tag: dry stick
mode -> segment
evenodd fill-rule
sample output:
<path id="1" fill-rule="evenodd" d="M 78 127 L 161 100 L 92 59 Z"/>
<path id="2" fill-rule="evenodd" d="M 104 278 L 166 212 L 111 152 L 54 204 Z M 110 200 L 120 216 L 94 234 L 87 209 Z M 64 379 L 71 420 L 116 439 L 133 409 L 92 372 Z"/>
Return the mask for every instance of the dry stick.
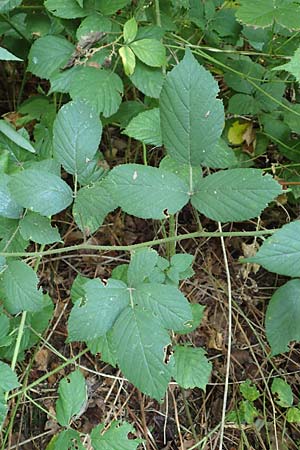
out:
<path id="1" fill-rule="evenodd" d="M 142 425 L 144 432 L 146 448 L 147 450 L 151 450 L 150 443 L 149 444 L 148 430 L 147 425 L 145 412 L 144 405 L 144 398 L 139 390 L 138 391 L 138 396 L 140 404 L 141 417 L 142 421 Z"/>
<path id="2" fill-rule="evenodd" d="M 220 433 L 219 450 L 223 450 L 224 430 L 225 428 L 226 412 L 229 380 L 230 370 L 231 355 L 232 333 L 232 290 L 230 273 L 227 256 L 225 244 L 223 236 L 220 236 L 224 261 L 226 272 L 227 283 L 228 293 L 228 331 L 227 354 L 226 370 L 223 402 L 222 413 Z M 218 222 L 218 227 L 221 233 L 222 231 L 222 227 L 220 222 Z"/>

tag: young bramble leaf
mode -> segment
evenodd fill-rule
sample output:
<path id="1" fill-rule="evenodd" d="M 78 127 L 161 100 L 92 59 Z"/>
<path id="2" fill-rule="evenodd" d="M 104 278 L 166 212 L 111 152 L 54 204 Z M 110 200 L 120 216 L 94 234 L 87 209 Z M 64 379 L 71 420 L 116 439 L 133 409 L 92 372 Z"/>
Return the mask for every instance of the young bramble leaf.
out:
<path id="1" fill-rule="evenodd" d="M 127 76 L 128 76 L 132 75 L 135 69 L 136 61 L 135 56 L 133 52 L 130 47 L 126 46 L 123 46 L 119 48 L 119 54 L 122 60 L 124 71 Z"/>
<path id="2" fill-rule="evenodd" d="M 13 371 L 9 365 L 1 361 L 0 362 L 0 391 L 9 391 L 14 389 L 20 386 L 19 382 L 18 381 L 17 376 L 14 371 Z M 1 419 L 0 422 L 1 424 Z"/>
<path id="3" fill-rule="evenodd" d="M 287 422 L 292 423 L 300 423 L 300 411 L 299 407 L 292 407 L 287 410 L 286 417 Z"/>
<path id="4" fill-rule="evenodd" d="M 14 260 L 6 262 L 8 266 L 3 275 L 3 288 L 5 296 L 4 300 L 4 304 L 6 308 L 10 313 L 15 314 L 24 311 L 32 311 L 32 312 L 41 310 L 44 306 L 42 300 L 43 296 L 42 291 L 37 289 L 38 279 L 36 274 L 33 269 L 22 261 Z"/>
<path id="5" fill-rule="evenodd" d="M 40 170 L 28 169 L 29 170 L 24 170 L 11 177 L 11 181 L 9 183 L 9 189 L 13 198 L 19 205 L 46 216 L 51 216 L 67 208 L 73 202 L 73 196 L 70 187 L 59 177 L 49 172 Z"/>
<path id="6" fill-rule="evenodd" d="M 58 423 L 62 426 L 69 426 L 71 420 L 73 416 L 77 415 L 81 410 L 87 400 L 87 388 L 86 384 L 85 379 L 80 370 L 76 370 L 60 381 L 58 391 L 59 397 L 56 403 L 56 415 Z"/>
<path id="7" fill-rule="evenodd" d="M 272 272 L 292 277 L 300 277 L 300 241 L 294 237 L 300 235 L 300 221 L 295 221 L 285 225 L 266 240 L 263 243 L 256 255 L 252 257 L 244 259 L 245 262 L 256 263 L 262 266 Z"/>
<path id="8" fill-rule="evenodd" d="M 260 394 L 258 390 L 254 384 L 253 386 L 251 382 L 248 378 L 247 380 L 243 382 L 240 386 L 240 391 L 244 398 L 244 399 L 252 402 L 256 400 L 260 397 Z"/>
<path id="9" fill-rule="evenodd" d="M 157 263 L 158 259 L 158 253 L 152 249 L 149 248 L 145 249 L 141 249 L 136 251 L 131 254 L 131 260 L 128 269 L 127 275 L 128 283 L 130 287 L 135 287 L 140 284 L 144 282 L 146 278 L 150 275 Z"/>
<path id="10" fill-rule="evenodd" d="M 262 172 L 257 169 L 229 169 L 231 170 L 222 171 L 215 173 L 204 178 L 198 183 L 196 192 L 192 197 L 192 204 L 195 208 L 208 217 L 214 220 L 222 222 L 240 221 L 249 219 L 258 216 L 265 207 L 281 193 L 281 186 L 269 175 L 262 176 Z"/>
<path id="11" fill-rule="evenodd" d="M 141 39 L 131 43 L 130 47 L 138 58 L 145 64 L 152 67 L 159 67 L 163 66 L 166 62 L 166 50 L 163 44 L 159 41 L 155 39 Z"/>
<path id="12" fill-rule="evenodd" d="M 135 39 L 138 30 L 138 26 L 136 21 L 134 17 L 125 22 L 123 30 L 124 42 L 127 44 L 131 42 Z"/>
<path id="13" fill-rule="evenodd" d="M 295 279 L 288 282 L 279 288 L 273 295 L 268 305 L 266 315 L 265 325 L 267 338 L 270 344 L 273 356 L 288 351 L 288 346 L 291 341 L 300 342 L 300 330 L 299 326 L 300 316 L 300 298 L 299 294 L 300 290 L 300 279 Z"/>
<path id="14" fill-rule="evenodd" d="M 275 402 L 282 407 L 287 408 L 292 406 L 293 402 L 293 393 L 291 388 L 289 384 L 284 380 L 280 378 L 275 378 L 272 383 L 271 387 L 271 391 L 275 396 Z"/>
<path id="15" fill-rule="evenodd" d="M 157 146 L 161 146 L 162 142 L 159 109 L 155 108 L 150 110 L 146 111 L 140 113 L 131 120 L 123 132 L 125 134 L 129 136 L 146 144 Z"/>
<path id="16" fill-rule="evenodd" d="M 91 433 L 91 439 L 92 445 L 94 450 L 136 450 L 138 445 L 143 441 L 140 439 L 128 439 L 128 434 L 135 432 L 134 428 L 126 422 L 122 423 L 114 421 L 111 424 L 109 429 L 104 433 L 104 425 L 99 425 L 94 428 Z"/>
<path id="17" fill-rule="evenodd" d="M 207 384 L 211 373 L 212 367 L 211 363 L 206 359 L 205 352 L 202 348 L 196 348 L 185 346 L 181 346 L 177 345 L 174 350 L 174 357 L 175 363 L 173 375 L 178 384 L 185 389 L 197 387 L 205 390 Z"/>
<path id="18" fill-rule="evenodd" d="M 201 165 L 210 149 L 217 145 L 224 125 L 224 109 L 221 101 L 215 98 L 219 90 L 217 83 L 209 72 L 198 63 L 188 48 L 183 60 L 168 74 L 160 96 L 160 111 L 161 117 L 162 139 L 169 155 L 180 162 L 192 166 Z"/>
<path id="19" fill-rule="evenodd" d="M 67 429 L 54 436 L 49 443 L 46 448 L 46 450 L 60 450 L 64 449 L 73 450 L 86 450 L 81 441 L 80 433 L 72 429 Z"/>
<path id="20" fill-rule="evenodd" d="M 52 227 L 50 219 L 33 212 L 28 211 L 24 217 L 20 221 L 20 232 L 23 238 L 27 240 L 27 239 L 40 244 L 49 244 L 61 241 L 60 235 L 56 227 Z"/>
<path id="21" fill-rule="evenodd" d="M 164 218 L 169 214 L 173 214 L 181 209 L 189 201 L 188 187 L 180 178 L 173 174 L 157 168 L 135 164 L 124 164 L 113 169 L 108 176 L 107 186 L 114 199 L 123 210 L 129 214 L 142 218 L 147 218 L 160 219 Z"/>
<path id="22" fill-rule="evenodd" d="M 84 171 L 88 163 L 92 160 L 98 149 L 102 133 L 102 124 L 95 110 L 85 102 L 79 100 L 70 102 L 63 106 L 58 113 L 54 123 L 53 132 L 53 150 L 55 159 L 61 163 L 64 168 L 68 173 L 78 175 Z"/>

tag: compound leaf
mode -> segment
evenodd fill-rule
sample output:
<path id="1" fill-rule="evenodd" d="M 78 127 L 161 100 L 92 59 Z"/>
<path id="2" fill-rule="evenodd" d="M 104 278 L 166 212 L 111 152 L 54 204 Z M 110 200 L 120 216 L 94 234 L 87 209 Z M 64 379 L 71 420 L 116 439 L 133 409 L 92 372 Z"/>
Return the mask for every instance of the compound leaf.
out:
<path id="1" fill-rule="evenodd" d="M 118 364 L 125 377 L 144 393 L 160 401 L 165 393 L 171 377 L 171 371 L 170 364 L 164 363 L 164 350 L 170 343 L 170 338 L 166 330 L 161 327 L 161 322 L 153 314 L 138 307 L 133 308 L 127 307 L 122 312 L 116 321 L 113 330 L 113 335 L 114 345 L 116 349 Z"/>
<path id="2" fill-rule="evenodd" d="M 56 403 L 56 416 L 58 423 L 62 426 L 69 426 L 72 417 L 79 413 L 87 400 L 87 388 L 84 376 L 83 375 L 80 370 L 76 370 L 60 381 L 58 391 L 59 397 Z"/>
<path id="3" fill-rule="evenodd" d="M 49 172 L 32 169 L 24 170 L 11 177 L 11 181 L 9 183 L 9 189 L 13 198 L 19 205 L 46 216 L 51 216 L 63 210 L 72 203 L 73 199 L 72 192 L 69 186 L 59 177 Z"/>
<path id="4" fill-rule="evenodd" d="M 41 310 L 43 307 L 43 296 L 42 291 L 37 289 L 38 277 L 32 268 L 22 261 L 17 260 L 7 261 L 7 267 L 3 275 L 3 288 L 5 297 L 4 302 L 5 306 L 10 313 L 15 314 L 24 311 L 30 311 L 32 312 Z"/>
<path id="5" fill-rule="evenodd" d="M 198 387 L 205 390 L 207 383 L 208 383 L 212 368 L 212 364 L 206 359 L 205 352 L 202 348 L 195 348 L 187 346 L 183 346 L 177 345 L 174 350 L 174 359 L 175 363 L 174 368 L 174 377 L 177 383 L 182 387 L 186 389 Z"/>
<path id="6" fill-rule="evenodd" d="M 102 125 L 96 112 L 86 103 L 82 101 L 74 101 L 68 103 L 62 107 L 58 113 L 54 123 L 53 132 L 53 146 L 54 156 L 62 165 L 67 172 L 71 174 L 79 174 L 85 171 L 87 165 L 92 159 L 97 152 L 101 137 L 102 131 Z"/>
<path id="7" fill-rule="evenodd" d="M 270 344 L 271 345 L 272 355 L 274 355 L 288 351 L 288 346 L 291 341 L 300 341 L 300 330 L 299 326 L 300 316 L 300 279 L 296 279 L 288 282 L 279 288 L 273 295 L 268 305 L 265 324 L 267 337 Z"/>
<path id="8" fill-rule="evenodd" d="M 51 227 L 51 220 L 48 218 L 40 215 L 40 214 L 28 211 L 24 217 L 20 221 L 20 232 L 22 236 L 26 240 L 30 240 L 37 243 L 42 244 L 49 244 L 61 241 L 60 235 L 56 227 Z"/>
<path id="9" fill-rule="evenodd" d="M 190 50 L 187 49 L 183 60 L 168 74 L 163 86 L 160 98 L 160 106 L 162 139 L 169 155 L 180 162 L 191 166 L 201 164 L 210 150 L 217 145 L 224 125 L 224 109 L 221 101 L 215 98 L 219 90 L 217 82 L 213 79 L 212 75 L 197 62 Z"/>
<path id="10" fill-rule="evenodd" d="M 139 439 L 128 439 L 128 434 L 136 432 L 130 424 L 113 421 L 111 424 L 109 429 L 103 434 L 104 425 L 99 425 L 94 428 L 91 433 L 91 439 L 92 445 L 94 450 L 136 450 L 137 446 L 143 441 Z"/>
<path id="11" fill-rule="evenodd" d="M 147 218 L 160 219 L 164 218 L 169 214 L 173 214 L 181 209 L 189 201 L 188 187 L 180 178 L 173 174 L 157 168 L 135 164 L 124 164 L 113 169 L 108 176 L 108 187 L 114 199 L 125 212 L 141 218 Z"/>
<path id="12" fill-rule="evenodd" d="M 160 115 L 158 107 L 153 109 L 148 111 L 141 112 L 131 120 L 123 132 L 125 134 L 131 137 L 144 143 L 156 146 L 162 146 L 162 141 L 160 123 Z"/>
<path id="13" fill-rule="evenodd" d="M 276 198 L 281 192 L 281 186 L 269 175 L 262 176 L 262 172 L 257 169 L 229 169 L 231 170 L 221 171 L 208 176 L 200 180 L 197 186 L 197 191 L 192 197 L 192 203 L 195 208 L 208 217 L 214 220 L 222 222 L 239 221 L 246 220 L 258 216 L 268 203 Z"/>

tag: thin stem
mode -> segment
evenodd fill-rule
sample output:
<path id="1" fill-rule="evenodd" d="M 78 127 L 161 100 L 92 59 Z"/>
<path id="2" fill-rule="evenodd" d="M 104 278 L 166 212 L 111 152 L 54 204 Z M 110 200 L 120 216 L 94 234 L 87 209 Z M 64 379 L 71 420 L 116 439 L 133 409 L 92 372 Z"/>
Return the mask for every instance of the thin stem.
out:
<path id="1" fill-rule="evenodd" d="M 155 0 L 155 4 L 156 20 L 157 26 L 161 27 L 161 20 L 160 7 L 159 0 Z"/>
<path id="2" fill-rule="evenodd" d="M 174 238 L 176 237 L 176 224 L 175 215 L 171 214 L 169 218 L 169 237 Z M 168 242 L 167 251 L 168 255 L 168 259 L 172 259 L 170 258 L 175 255 L 176 251 L 176 240 L 175 240 Z"/>
<path id="3" fill-rule="evenodd" d="M 146 167 L 148 165 L 147 160 L 147 151 L 145 143 L 143 141 L 142 145 L 143 151 L 143 162 Z"/>
<path id="4" fill-rule="evenodd" d="M 40 257 L 83 250 L 108 251 L 130 251 L 146 247 L 155 246 L 171 242 L 177 242 L 188 239 L 197 238 L 209 238 L 230 237 L 255 237 L 274 234 L 277 231 L 281 229 L 276 227 L 276 229 L 253 231 L 223 232 L 202 232 L 202 231 L 190 233 L 148 241 L 136 244 L 115 246 L 105 245 L 95 245 L 83 243 L 81 244 L 37 252 L 0 252 L 0 256 L 7 257 Z"/>
<path id="5" fill-rule="evenodd" d="M 220 435 L 219 446 L 219 450 L 223 450 L 224 431 L 225 429 L 226 413 L 228 393 L 229 380 L 230 370 L 231 356 L 232 334 L 232 292 L 230 272 L 225 244 L 223 235 L 221 238 L 221 243 L 224 261 L 226 272 L 227 283 L 228 295 L 228 332 L 227 353 L 226 370 L 223 401 Z M 222 227 L 219 221 L 218 226 L 219 230 L 222 231 Z"/>

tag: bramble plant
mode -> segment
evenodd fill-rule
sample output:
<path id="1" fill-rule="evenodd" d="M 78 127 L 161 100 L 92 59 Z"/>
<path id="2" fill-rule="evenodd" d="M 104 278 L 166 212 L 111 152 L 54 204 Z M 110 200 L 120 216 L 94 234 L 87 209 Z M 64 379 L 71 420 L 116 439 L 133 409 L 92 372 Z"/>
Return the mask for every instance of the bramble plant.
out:
<path id="1" fill-rule="evenodd" d="M 3 450 L 7 441 L 10 427 L 6 418 L 11 399 L 23 395 L 46 378 L 42 377 L 27 386 L 26 379 L 17 376 L 16 365 L 40 340 L 53 316 L 53 299 L 40 287 L 39 267 L 44 257 L 79 250 L 130 252 L 130 262 L 114 267 L 109 279 L 76 276 L 70 292 L 72 307 L 68 314 L 66 343 L 81 342 L 87 347 L 77 356 L 64 362 L 67 367 L 88 351 L 113 367 L 118 367 L 126 379 L 143 393 L 159 401 L 163 400 L 171 379 L 184 389 L 207 387 L 212 367 L 203 348 L 189 345 L 178 338 L 195 330 L 201 322 L 204 307 L 186 299 L 180 282 L 193 276 L 193 255 L 176 252 L 176 242 L 184 239 L 206 237 L 273 235 L 265 240 L 255 256 L 245 258 L 243 262 L 259 264 L 268 270 L 291 278 L 273 294 L 266 311 L 266 333 L 272 356 L 288 351 L 291 341 L 300 341 L 300 264 L 300 222 L 295 220 L 277 229 L 234 232 L 222 232 L 222 223 L 247 221 L 258 216 L 282 194 L 294 205 L 299 201 L 299 175 L 296 169 L 300 162 L 299 125 L 300 107 L 285 92 L 299 77 L 300 20 L 293 8 L 300 9 L 300 1 L 233 2 L 172 0 L 164 2 L 117 0 L 48 0 L 29 3 L 21 0 L 3 0 L 0 5 L 1 60 L 6 62 L 6 70 L 24 70 L 23 79 L 10 110 L 17 110 L 16 118 L 8 116 L 0 120 L 0 394 L 0 423 L 3 428 Z M 84 448 L 82 436 L 71 424 L 84 413 L 88 400 L 87 386 L 82 372 L 77 368 L 59 382 L 56 421 L 62 428 L 48 444 L 47 450 Z M 101 230 L 107 215 L 117 210 L 141 219 L 161 221 L 166 234 L 162 239 L 130 245 L 94 245 L 89 239 Z M 135 430 L 128 424 L 114 421 L 108 430 L 103 422 L 92 429 L 89 438 L 93 449 L 136 449 L 143 440 L 127 438 Z M 135 157 L 128 152 L 117 165 L 101 150 L 108 127 L 119 128 L 136 146 Z M 240 388 L 244 398 L 234 416 L 238 422 L 253 423 L 259 413 L 253 404 L 260 393 L 247 382 Z M 199 231 L 177 236 L 176 217 L 189 204 L 199 222 Z M 270 389 L 279 396 L 278 405 L 287 408 L 288 422 L 299 422 L 299 408 L 294 406 L 292 397 L 284 404 L 283 380 L 278 379 Z M 74 223 L 81 241 L 71 246 L 64 245 L 64 227 L 58 218 L 65 211 Z M 262 169 L 256 160 L 267 154 L 269 143 L 275 144 L 282 164 Z M 215 232 L 203 231 L 200 222 L 202 216 L 218 223 Z M 23 101 L 26 82 L 32 76 L 37 89 Z M 213 74 L 220 74 L 228 92 L 220 98 L 220 88 Z M 240 147 L 248 139 L 253 148 L 247 154 Z M 162 254 L 151 247 L 166 243 L 166 253 Z M 234 47 L 242 49 L 245 42 L 251 50 L 235 52 Z"/>

